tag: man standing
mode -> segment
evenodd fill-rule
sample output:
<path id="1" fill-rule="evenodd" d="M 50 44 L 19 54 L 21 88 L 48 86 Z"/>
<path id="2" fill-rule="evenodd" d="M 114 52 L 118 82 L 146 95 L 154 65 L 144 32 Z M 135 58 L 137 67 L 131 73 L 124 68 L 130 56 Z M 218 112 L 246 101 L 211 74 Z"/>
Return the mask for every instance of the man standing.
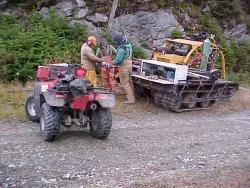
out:
<path id="1" fill-rule="evenodd" d="M 89 36 L 86 42 L 86 43 L 83 44 L 81 48 L 81 63 L 82 67 L 86 69 L 87 70 L 86 79 L 89 80 L 95 87 L 97 84 L 97 77 L 95 69 L 95 63 L 102 63 L 102 59 L 98 58 L 95 54 L 92 48 L 92 47 L 96 45 L 96 38 L 93 36 Z"/>
<path id="2" fill-rule="evenodd" d="M 118 47 L 116 57 L 113 63 L 116 66 L 118 66 L 120 82 L 121 82 L 121 85 L 124 90 L 126 94 L 127 100 L 125 103 L 130 104 L 135 102 L 134 89 L 133 83 L 131 78 L 132 68 L 132 45 L 127 41 L 126 37 L 125 37 L 121 35 L 115 35 L 113 39 L 116 43 Z"/>
<path id="3" fill-rule="evenodd" d="M 113 55 L 115 55 L 117 51 L 116 50 L 113 46 L 108 44 L 106 39 L 104 38 L 102 39 L 101 39 L 100 43 L 100 47 L 98 48 L 96 52 L 96 56 L 100 58 L 106 56 L 110 56 L 112 59 Z"/>
<path id="4" fill-rule="evenodd" d="M 102 85 L 106 88 L 116 93 L 120 93 L 118 85 L 115 78 L 115 72 L 114 67 L 112 64 L 112 56 L 116 54 L 116 50 L 112 45 L 108 45 L 107 41 L 103 38 L 100 43 L 100 47 L 98 48 L 96 53 L 97 57 L 101 58 L 109 65 L 105 66 L 102 66 L 100 67 L 102 80 Z"/>

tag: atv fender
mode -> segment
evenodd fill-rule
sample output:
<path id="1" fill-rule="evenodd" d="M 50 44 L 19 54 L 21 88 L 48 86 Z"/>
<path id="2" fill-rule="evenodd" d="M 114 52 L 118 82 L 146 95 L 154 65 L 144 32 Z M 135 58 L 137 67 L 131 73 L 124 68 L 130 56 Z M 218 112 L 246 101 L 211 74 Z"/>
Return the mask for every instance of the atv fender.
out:
<path id="1" fill-rule="evenodd" d="M 46 102 L 49 106 L 60 107 L 64 106 L 66 103 L 67 105 L 67 103 L 66 99 L 64 95 L 57 95 L 48 91 L 44 92 L 44 97 Z"/>

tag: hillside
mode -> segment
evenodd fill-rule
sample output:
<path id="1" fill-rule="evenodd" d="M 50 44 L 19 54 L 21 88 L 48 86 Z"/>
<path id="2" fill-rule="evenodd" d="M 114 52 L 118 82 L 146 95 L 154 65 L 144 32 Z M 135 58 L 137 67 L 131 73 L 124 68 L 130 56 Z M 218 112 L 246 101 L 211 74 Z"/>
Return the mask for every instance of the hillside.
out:
<path id="1" fill-rule="evenodd" d="M 127 35 L 134 45 L 138 46 L 135 53 L 136 57 L 145 57 L 142 47 L 146 51 L 154 46 L 161 45 L 165 38 L 174 34 L 178 36 L 188 36 L 193 33 L 202 32 L 206 32 L 216 35 L 216 40 L 221 46 L 225 54 L 227 63 L 227 70 L 229 78 L 238 80 L 244 83 L 248 83 L 250 64 L 250 49 L 249 38 L 250 28 L 249 1 L 245 0 L 222 1 L 210 0 L 181 0 L 177 1 L 167 0 L 119 0 L 114 20 L 113 19 L 109 30 L 108 28 L 109 17 L 112 5 L 112 1 L 108 0 L 66 0 L 62 1 L 42 0 L 37 1 L 17 0 L 5 1 L 0 2 L 0 8 L 2 13 L 0 19 L 1 24 L 0 29 L 0 56 L 2 57 L 0 61 L 4 80 L 12 81 L 17 79 L 25 82 L 28 77 L 32 78 L 34 74 L 34 68 L 39 64 L 64 61 L 67 62 L 79 62 L 79 53 L 80 45 L 86 37 L 87 33 L 96 35 L 98 38 L 105 37 L 109 39 L 112 34 L 121 33 Z"/>

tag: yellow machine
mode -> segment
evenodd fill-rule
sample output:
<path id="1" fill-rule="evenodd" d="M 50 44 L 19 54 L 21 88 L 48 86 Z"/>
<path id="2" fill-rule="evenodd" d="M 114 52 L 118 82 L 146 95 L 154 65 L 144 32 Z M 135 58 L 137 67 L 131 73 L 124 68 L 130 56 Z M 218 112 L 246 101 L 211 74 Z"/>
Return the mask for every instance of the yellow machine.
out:
<path id="1" fill-rule="evenodd" d="M 212 36 L 210 39 L 206 38 L 201 38 L 204 42 L 182 39 L 166 39 L 164 46 L 153 48 L 153 60 L 134 60 L 133 65 L 132 78 L 136 88 L 145 95 L 147 94 L 152 97 L 156 105 L 163 107 L 172 111 L 179 112 L 198 109 L 203 109 L 211 106 L 222 100 L 232 97 L 235 92 L 239 90 L 239 83 L 234 82 L 223 79 L 221 77 L 225 78 L 225 63 L 224 56 L 219 47 L 215 43 Z"/>
<path id="2" fill-rule="evenodd" d="M 202 50 L 203 42 L 184 39 L 171 39 L 167 38 L 165 41 L 164 45 L 160 47 L 155 47 L 153 50 L 153 60 L 161 61 L 169 63 L 187 65 L 190 67 L 195 68 L 199 67 L 203 54 L 202 55 Z M 218 58 L 220 58 L 222 74 L 223 78 L 225 78 L 225 61 L 224 56 L 222 52 L 219 47 L 215 44 L 215 42 L 212 37 L 212 41 L 209 55 L 208 59 L 209 63 L 208 62 L 210 71 L 211 70 L 215 69 L 215 63 L 217 62 Z"/>

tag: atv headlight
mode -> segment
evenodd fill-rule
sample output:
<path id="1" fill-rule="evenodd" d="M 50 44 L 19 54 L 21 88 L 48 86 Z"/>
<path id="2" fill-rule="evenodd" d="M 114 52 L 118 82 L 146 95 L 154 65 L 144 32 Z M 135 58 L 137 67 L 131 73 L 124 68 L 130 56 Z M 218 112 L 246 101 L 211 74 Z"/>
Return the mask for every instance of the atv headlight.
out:
<path id="1" fill-rule="evenodd" d="M 114 107 L 116 103 L 115 100 L 115 95 L 111 94 L 104 96 L 100 96 L 99 101 L 100 105 L 104 108 L 110 108 Z"/>

